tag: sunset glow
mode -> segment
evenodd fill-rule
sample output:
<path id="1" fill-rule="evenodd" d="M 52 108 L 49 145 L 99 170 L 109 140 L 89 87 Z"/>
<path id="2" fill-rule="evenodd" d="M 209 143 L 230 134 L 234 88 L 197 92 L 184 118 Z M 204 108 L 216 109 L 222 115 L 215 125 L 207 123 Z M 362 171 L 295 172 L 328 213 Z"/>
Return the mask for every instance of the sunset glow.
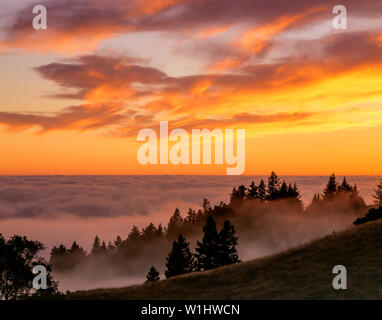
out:
<path id="1" fill-rule="evenodd" d="M 276 168 L 280 174 L 314 175 L 335 172 L 342 174 L 381 174 L 382 149 L 377 145 L 382 138 L 382 86 L 381 5 L 376 1 L 343 1 L 348 9 L 348 27 L 345 31 L 332 29 L 333 5 L 330 1 L 289 1 L 288 6 L 282 0 L 269 7 L 265 1 L 196 1 L 192 0 L 140 1 L 107 1 L 100 11 L 96 1 L 54 0 L 40 1 L 48 10 L 48 30 L 34 30 L 31 26 L 33 1 L 25 0 L 5 7 L 0 13 L 4 16 L 0 41 L 1 58 L 0 105 L 1 150 L 0 175 L 46 174 L 226 174 L 223 165 L 164 165 L 142 166 L 137 161 L 137 133 L 144 128 L 159 130 L 159 121 L 168 120 L 171 128 L 196 129 L 232 128 L 246 130 L 246 174 L 265 174 Z"/>

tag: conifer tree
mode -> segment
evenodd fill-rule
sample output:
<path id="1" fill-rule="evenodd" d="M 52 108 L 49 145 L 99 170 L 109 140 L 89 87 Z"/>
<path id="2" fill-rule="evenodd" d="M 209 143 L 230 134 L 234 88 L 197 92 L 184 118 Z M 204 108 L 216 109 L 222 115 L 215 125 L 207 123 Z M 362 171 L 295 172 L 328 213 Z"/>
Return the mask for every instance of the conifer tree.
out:
<path id="1" fill-rule="evenodd" d="M 249 188 L 248 189 L 247 198 L 250 199 L 257 199 L 258 197 L 258 188 L 255 183 L 253 180 Z"/>
<path id="2" fill-rule="evenodd" d="M 240 200 L 244 200 L 246 196 L 246 187 L 243 185 L 239 185 L 238 189 L 237 190 L 237 199 Z"/>
<path id="3" fill-rule="evenodd" d="M 100 252 L 101 248 L 101 243 L 99 238 L 96 234 L 96 236 L 94 240 L 91 252 L 92 254 L 96 254 Z"/>
<path id="4" fill-rule="evenodd" d="M 183 223 L 183 219 L 178 208 L 176 208 L 173 215 L 171 217 L 168 224 L 167 231 L 168 236 L 172 239 L 176 237 L 177 234 L 179 234 L 180 228 L 181 227 Z"/>
<path id="5" fill-rule="evenodd" d="M 339 190 L 346 191 L 344 192 L 348 192 L 352 191 L 352 187 L 347 183 L 346 177 L 344 177 L 342 182 L 340 186 L 339 185 Z"/>
<path id="6" fill-rule="evenodd" d="M 203 228 L 204 235 L 202 241 L 203 242 L 197 242 L 196 252 L 195 256 L 197 260 L 196 265 L 197 269 L 201 271 L 204 270 L 209 270 L 217 267 L 218 265 L 220 245 L 218 233 L 216 228 L 216 224 L 213 218 L 210 215 L 207 219 L 206 224 Z"/>
<path id="7" fill-rule="evenodd" d="M 324 194 L 323 198 L 326 202 L 327 201 L 331 200 L 339 188 L 338 183 L 337 185 L 335 174 L 333 173 L 329 178 L 328 182 L 325 189 L 323 193 Z"/>
<path id="8" fill-rule="evenodd" d="M 86 257 L 86 253 L 83 248 L 79 246 L 76 242 L 77 241 L 74 241 L 71 247 L 68 251 L 72 257 L 73 259 L 77 260 L 78 263 Z"/>
<path id="9" fill-rule="evenodd" d="M 194 257 L 189 248 L 189 244 L 181 233 L 180 235 L 179 233 L 178 240 L 173 242 L 173 246 L 171 251 L 166 259 L 167 261 L 166 265 L 167 269 L 165 273 L 166 278 L 187 273 L 192 272 L 194 268 Z"/>
<path id="10" fill-rule="evenodd" d="M 261 180 L 258 187 L 258 198 L 263 201 L 266 200 L 266 187 L 265 183 L 263 179 L 261 179 Z"/>
<path id="11" fill-rule="evenodd" d="M 218 266 L 227 265 L 239 262 L 238 254 L 236 249 L 238 237 L 236 235 L 235 229 L 233 225 L 231 225 L 230 220 L 225 220 L 223 229 L 219 232 L 219 236 L 220 252 L 219 261 L 217 262 Z"/>
<path id="12" fill-rule="evenodd" d="M 163 236 L 163 232 L 164 234 L 162 224 L 159 224 L 156 230 L 156 237 L 158 238 L 162 238 Z"/>
<path id="13" fill-rule="evenodd" d="M 137 226 L 133 226 L 133 227 L 128 236 L 128 240 L 139 240 L 141 236 L 141 234 Z"/>
<path id="14" fill-rule="evenodd" d="M 159 271 L 153 266 L 152 266 L 149 271 L 147 275 L 146 276 L 146 283 L 151 282 L 155 282 L 160 280 Z"/>
<path id="15" fill-rule="evenodd" d="M 272 172 L 268 179 L 267 195 L 267 199 L 270 200 L 274 200 L 278 198 L 278 195 L 280 187 L 280 181 L 277 175 L 273 170 Z"/>
<path id="16" fill-rule="evenodd" d="M 279 190 L 278 194 L 278 198 L 286 198 L 290 196 L 293 191 L 291 184 L 289 185 L 289 189 L 285 181 L 283 181 Z"/>
<path id="17" fill-rule="evenodd" d="M 196 223 L 197 221 L 197 215 L 195 211 L 196 210 L 194 210 L 190 208 L 189 208 L 186 219 L 185 220 L 187 223 L 192 225 Z"/>
<path id="18" fill-rule="evenodd" d="M 202 206 L 203 210 L 203 214 L 206 216 L 211 213 L 211 209 L 212 210 L 210 201 L 208 199 L 204 198 L 203 201 Z"/>
<path id="19" fill-rule="evenodd" d="M 231 194 L 230 195 L 230 204 L 232 205 L 236 205 L 238 201 L 238 192 L 235 186 L 232 190 Z"/>
<path id="20" fill-rule="evenodd" d="M 122 240 L 120 236 L 118 235 L 115 241 L 114 240 L 114 244 L 117 248 L 121 246 L 122 244 Z"/>

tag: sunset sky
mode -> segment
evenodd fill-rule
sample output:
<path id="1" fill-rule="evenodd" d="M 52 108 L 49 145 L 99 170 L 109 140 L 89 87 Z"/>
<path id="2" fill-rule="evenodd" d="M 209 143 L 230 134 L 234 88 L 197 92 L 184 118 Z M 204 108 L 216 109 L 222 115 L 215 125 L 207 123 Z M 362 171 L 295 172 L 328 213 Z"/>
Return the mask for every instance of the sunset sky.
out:
<path id="1" fill-rule="evenodd" d="M 346 174 L 382 174 L 382 26 L 382 1 L 368 0 L 344 0 L 340 2 L 323 0 L 86 0 L 21 0 L 0 4 L 0 148 L 1 152 L 0 175 L 44 174 L 225 174 L 226 165 L 162 165 L 142 166 L 137 161 L 137 134 L 140 129 L 153 127 L 158 133 L 160 120 L 169 121 L 170 128 L 199 129 L 229 128 L 246 129 L 246 175 L 266 174 L 273 170 L 285 175 Z M 333 7 L 339 4 L 345 5 L 348 13 L 348 29 L 339 31 L 332 28 Z M 45 5 L 48 11 L 48 30 L 34 30 L 32 8 L 38 4 Z"/>

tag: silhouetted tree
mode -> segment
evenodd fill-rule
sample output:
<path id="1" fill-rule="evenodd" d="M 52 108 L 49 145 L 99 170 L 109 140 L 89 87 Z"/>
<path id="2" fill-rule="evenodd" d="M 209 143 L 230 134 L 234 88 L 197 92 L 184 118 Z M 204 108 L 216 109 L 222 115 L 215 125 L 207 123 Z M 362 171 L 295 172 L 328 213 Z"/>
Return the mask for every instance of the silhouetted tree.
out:
<path id="1" fill-rule="evenodd" d="M 166 259 L 167 261 L 166 265 L 167 269 L 165 273 L 166 278 L 187 273 L 192 272 L 194 268 L 194 258 L 189 248 L 189 244 L 183 236 L 183 235 L 179 233 L 178 240 L 173 242 L 173 246 L 171 251 Z"/>
<path id="2" fill-rule="evenodd" d="M 243 185 L 239 185 L 239 186 L 237 190 L 237 198 L 240 200 L 244 200 L 246 196 L 246 187 Z"/>
<path id="3" fill-rule="evenodd" d="M 333 198 L 339 187 L 336 181 L 336 178 L 334 172 L 329 178 L 328 182 L 325 189 L 323 193 L 323 198 L 325 201 L 329 201 Z"/>
<path id="4" fill-rule="evenodd" d="M 95 239 L 94 240 L 91 252 L 92 254 L 96 254 L 100 252 L 101 250 L 101 242 L 98 236 L 96 235 Z"/>
<path id="5" fill-rule="evenodd" d="M 250 199 L 258 199 L 258 188 L 253 180 L 249 188 L 248 189 L 247 198 Z"/>
<path id="6" fill-rule="evenodd" d="M 141 234 L 137 226 L 133 226 L 133 227 L 128 236 L 128 240 L 135 241 L 139 240 L 141 236 Z"/>
<path id="7" fill-rule="evenodd" d="M 219 259 L 217 263 L 218 266 L 227 265 L 239 262 L 238 254 L 236 249 L 238 237 L 237 238 L 234 226 L 230 222 L 229 220 L 225 220 L 223 229 L 219 233 L 218 237 L 219 239 Z"/>
<path id="8" fill-rule="evenodd" d="M 204 235 L 202 241 L 203 242 L 197 242 L 196 252 L 197 252 L 195 256 L 197 260 L 196 264 L 197 270 L 209 270 L 217 267 L 218 265 L 220 245 L 218 233 L 216 228 L 216 224 L 213 218 L 210 215 L 207 219 L 206 224 L 203 228 Z"/>
<path id="9" fill-rule="evenodd" d="M 192 225 L 196 224 L 197 220 L 197 215 L 195 211 L 196 210 L 194 210 L 190 208 L 189 209 L 187 215 L 186 219 L 185 217 L 185 222 L 188 224 Z"/>
<path id="10" fill-rule="evenodd" d="M 278 195 L 280 187 L 280 181 L 277 175 L 273 170 L 272 172 L 268 179 L 267 196 L 267 200 L 274 200 L 278 198 Z"/>
<path id="11" fill-rule="evenodd" d="M 266 200 L 266 187 L 265 183 L 263 179 L 261 179 L 261 180 L 258 187 L 258 198 L 263 201 Z"/>
<path id="12" fill-rule="evenodd" d="M 146 277 L 146 283 L 149 282 L 153 282 L 158 281 L 160 280 L 159 271 L 153 266 L 152 266 L 149 271 Z"/>
<path id="13" fill-rule="evenodd" d="M 167 233 L 170 238 L 171 239 L 175 238 L 176 235 L 179 234 L 180 229 L 183 223 L 183 219 L 178 208 L 176 208 L 173 215 L 171 217 L 169 221 L 167 229 Z"/>
<path id="14" fill-rule="evenodd" d="M 352 191 L 352 187 L 347 183 L 346 177 L 344 177 L 342 182 L 340 186 L 339 185 L 339 190 L 347 192 Z"/>
<path id="15" fill-rule="evenodd" d="M 42 243 L 35 241 L 29 241 L 26 237 L 16 236 L 16 235 L 7 240 L 0 234 L 0 299 L 6 300 L 24 298 L 32 295 L 36 292 L 33 288 L 33 280 L 36 275 L 32 271 L 34 266 L 40 264 L 47 267 L 47 283 L 50 288 L 45 294 L 58 294 L 57 285 L 53 280 L 50 271 L 50 267 L 44 262 L 43 258 L 38 256 L 39 252 L 45 249 Z"/>
<path id="16" fill-rule="evenodd" d="M 114 242 L 115 247 L 119 248 L 119 246 L 120 248 L 122 244 L 122 240 L 120 236 L 118 235 L 115 241 Z"/>
<path id="17" fill-rule="evenodd" d="M 151 223 L 145 228 L 143 228 L 142 232 L 142 236 L 143 240 L 148 241 L 149 241 L 155 238 L 156 236 L 156 228 L 153 223 Z"/>
<path id="18" fill-rule="evenodd" d="M 363 217 L 359 218 L 356 219 L 353 223 L 354 225 L 358 225 L 371 221 L 382 219 L 382 207 L 378 207 L 380 208 L 371 208 Z"/>
<path id="19" fill-rule="evenodd" d="M 210 201 L 206 198 L 204 198 L 203 201 L 202 205 L 203 211 L 203 213 L 206 217 L 209 213 L 210 215 L 211 210 L 212 210 Z"/>
<path id="20" fill-rule="evenodd" d="M 291 196 L 291 192 L 293 192 L 293 190 L 290 183 L 289 187 L 290 185 L 290 188 L 288 188 L 288 186 L 285 181 L 283 181 L 280 188 L 278 192 L 278 198 L 286 198 L 290 196 Z"/>
<path id="21" fill-rule="evenodd" d="M 74 241 L 71 247 L 68 251 L 69 254 L 73 264 L 77 264 L 81 262 L 86 258 L 86 254 L 85 250 L 76 243 L 76 241 Z"/>
<path id="22" fill-rule="evenodd" d="M 230 203 L 232 206 L 236 206 L 242 203 L 242 202 L 246 197 L 246 188 L 244 185 L 240 185 L 237 189 L 234 187 L 231 194 L 230 195 Z"/>
<path id="23" fill-rule="evenodd" d="M 230 195 L 230 204 L 234 206 L 237 205 L 238 201 L 239 201 L 238 197 L 238 193 L 236 188 L 235 186 L 232 190 L 231 194 Z"/>
<path id="24" fill-rule="evenodd" d="M 163 232 L 164 234 L 162 224 L 159 224 L 156 230 L 155 235 L 157 239 L 159 239 L 163 237 Z"/>
<path id="25" fill-rule="evenodd" d="M 304 204 L 301 198 L 301 196 L 296 183 L 294 183 L 293 188 L 291 184 L 288 185 L 287 198 L 290 199 L 292 205 L 298 210 L 303 210 L 304 208 Z"/>

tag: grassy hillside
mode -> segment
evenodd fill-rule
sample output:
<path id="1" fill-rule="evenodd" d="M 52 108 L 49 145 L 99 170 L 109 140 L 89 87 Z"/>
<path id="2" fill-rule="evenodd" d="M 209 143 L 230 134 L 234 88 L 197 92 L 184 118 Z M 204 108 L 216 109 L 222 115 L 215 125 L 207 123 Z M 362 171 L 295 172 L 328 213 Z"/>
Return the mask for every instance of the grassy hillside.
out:
<path id="1" fill-rule="evenodd" d="M 67 295 L 68 299 L 366 299 L 382 299 L 382 221 L 377 221 L 349 229 L 341 233 L 337 233 L 276 255 L 271 256 L 217 269 L 212 271 L 195 273 L 145 285 L 114 289 L 102 289 L 87 291 L 80 291 Z M 331 272 L 334 265 L 346 265 L 348 274 L 348 290 L 335 291 L 332 287 L 332 281 L 334 276 Z"/>

